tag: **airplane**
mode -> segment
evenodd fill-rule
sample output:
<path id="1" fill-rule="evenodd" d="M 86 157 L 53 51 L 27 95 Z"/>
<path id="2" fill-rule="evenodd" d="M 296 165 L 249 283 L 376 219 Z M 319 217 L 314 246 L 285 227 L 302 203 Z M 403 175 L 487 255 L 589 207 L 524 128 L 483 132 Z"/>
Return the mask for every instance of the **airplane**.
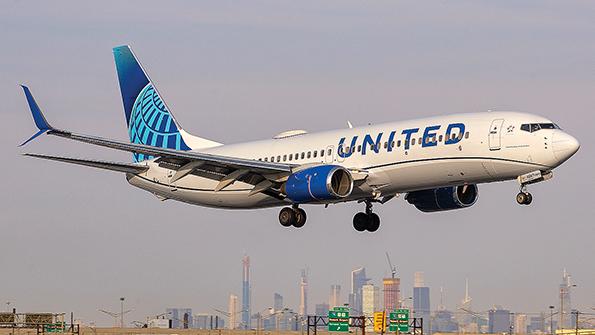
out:
<path id="1" fill-rule="evenodd" d="M 234 144 L 224 144 L 189 134 L 179 124 L 130 47 L 126 45 L 113 48 L 114 57 L 128 130 L 129 142 L 81 134 L 52 127 L 45 117 L 29 89 L 22 85 L 37 131 L 24 145 L 43 134 L 50 135 L 132 153 L 132 162 L 113 162 L 28 153 L 23 155 L 124 173 L 129 184 L 152 193 L 160 200 L 170 199 L 196 205 L 229 209 L 254 209 L 280 206 L 279 221 L 282 226 L 304 227 L 307 217 L 302 205 L 327 205 L 349 202 L 363 203 L 365 210 L 353 216 L 353 227 L 358 231 L 378 231 L 381 218 L 372 210 L 373 204 L 382 204 L 402 194 L 408 203 L 427 213 L 467 208 L 475 204 L 478 198 L 478 184 L 516 180 L 521 188 L 515 199 L 520 205 L 530 205 L 533 197 L 528 191 L 528 185 L 552 178 L 554 170 L 579 150 L 580 142 L 549 119 L 528 113 L 494 111 L 440 116 L 358 127 L 350 126 L 344 129 L 312 133 L 301 130 L 284 131 L 270 139 Z"/>

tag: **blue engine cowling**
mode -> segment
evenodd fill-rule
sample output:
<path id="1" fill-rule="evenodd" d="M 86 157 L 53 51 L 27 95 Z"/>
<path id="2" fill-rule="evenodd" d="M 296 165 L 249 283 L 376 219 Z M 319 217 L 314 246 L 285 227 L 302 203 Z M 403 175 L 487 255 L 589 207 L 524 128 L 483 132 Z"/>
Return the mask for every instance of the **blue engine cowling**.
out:
<path id="1" fill-rule="evenodd" d="M 425 190 L 416 191 L 408 193 L 405 199 L 411 204 L 421 211 L 426 212 L 432 212 L 441 211 L 464 208 L 472 206 L 476 201 L 478 197 L 478 187 L 473 183 L 472 185 L 465 185 L 449 187 L 445 187 Z"/>
<path id="2" fill-rule="evenodd" d="M 344 198 L 351 194 L 353 187 L 353 179 L 349 171 L 340 166 L 334 165 L 322 165 L 304 169 L 294 173 L 288 177 L 287 181 L 284 185 L 284 192 L 290 200 L 296 203 L 305 203 L 314 201 L 329 200 Z"/>

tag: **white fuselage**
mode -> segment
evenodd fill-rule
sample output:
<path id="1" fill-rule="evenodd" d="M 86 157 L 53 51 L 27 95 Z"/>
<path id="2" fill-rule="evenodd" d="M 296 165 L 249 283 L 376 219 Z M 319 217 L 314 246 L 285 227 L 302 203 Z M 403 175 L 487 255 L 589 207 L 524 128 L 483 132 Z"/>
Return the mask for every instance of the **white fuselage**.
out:
<path id="1" fill-rule="evenodd" d="M 558 128 L 531 132 L 520 129 L 522 124 L 542 123 L 553 124 L 549 120 L 535 115 L 512 112 L 487 112 L 481 113 L 451 115 L 308 134 L 301 134 L 280 138 L 229 145 L 224 145 L 199 151 L 219 155 L 300 165 L 334 164 L 367 176 L 362 183 L 358 183 L 350 196 L 338 201 L 346 201 L 383 196 L 445 186 L 486 183 L 513 179 L 533 171 L 549 172 L 574 154 L 572 141 L 576 140 Z M 287 205 L 290 200 L 280 200 L 261 193 L 248 196 L 253 185 L 241 182 L 236 182 L 222 190 L 214 192 L 218 181 L 211 178 L 200 177 L 200 173 L 191 174 L 173 183 L 169 182 L 176 171 L 161 167 L 154 161 L 146 161 L 150 169 L 138 175 L 129 174 L 127 178 L 131 184 L 165 198 L 206 206 L 229 208 L 254 208 Z M 447 134 L 449 125 L 464 124 L 464 132 L 460 133 L 461 128 L 451 127 L 451 132 Z"/>

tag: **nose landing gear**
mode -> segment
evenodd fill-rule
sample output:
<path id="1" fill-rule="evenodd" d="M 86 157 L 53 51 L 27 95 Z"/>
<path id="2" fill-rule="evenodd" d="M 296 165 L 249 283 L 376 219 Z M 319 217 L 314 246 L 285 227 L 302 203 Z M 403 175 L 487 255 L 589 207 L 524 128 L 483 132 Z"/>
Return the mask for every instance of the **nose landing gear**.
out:
<path id="1" fill-rule="evenodd" d="M 532 197 L 531 193 L 528 192 L 526 185 L 522 185 L 521 188 L 520 192 L 516 195 L 516 200 L 518 204 L 523 205 L 528 205 L 532 203 Z"/>
<path id="2" fill-rule="evenodd" d="M 366 230 L 370 232 L 374 232 L 378 230 L 380 225 L 380 219 L 378 215 L 372 212 L 372 204 L 369 200 L 365 200 L 366 206 L 365 212 L 360 212 L 355 215 L 353 219 L 353 226 L 356 231 L 362 232 Z"/>
<path id="3" fill-rule="evenodd" d="M 297 228 L 300 228 L 304 226 L 306 222 L 307 216 L 305 211 L 296 205 L 290 207 L 285 207 L 280 211 L 279 216 L 279 221 L 282 226 L 286 227 L 293 226 Z"/>

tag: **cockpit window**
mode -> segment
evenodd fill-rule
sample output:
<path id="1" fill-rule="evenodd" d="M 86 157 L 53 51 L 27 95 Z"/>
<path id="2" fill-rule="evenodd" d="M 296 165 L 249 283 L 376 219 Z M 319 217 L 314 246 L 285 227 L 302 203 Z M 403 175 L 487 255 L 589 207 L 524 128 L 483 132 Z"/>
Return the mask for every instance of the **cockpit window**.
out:
<path id="1" fill-rule="evenodd" d="M 556 124 L 552 123 L 533 123 L 531 124 L 522 124 L 521 126 L 521 130 L 533 133 L 542 129 L 560 129 Z"/>

